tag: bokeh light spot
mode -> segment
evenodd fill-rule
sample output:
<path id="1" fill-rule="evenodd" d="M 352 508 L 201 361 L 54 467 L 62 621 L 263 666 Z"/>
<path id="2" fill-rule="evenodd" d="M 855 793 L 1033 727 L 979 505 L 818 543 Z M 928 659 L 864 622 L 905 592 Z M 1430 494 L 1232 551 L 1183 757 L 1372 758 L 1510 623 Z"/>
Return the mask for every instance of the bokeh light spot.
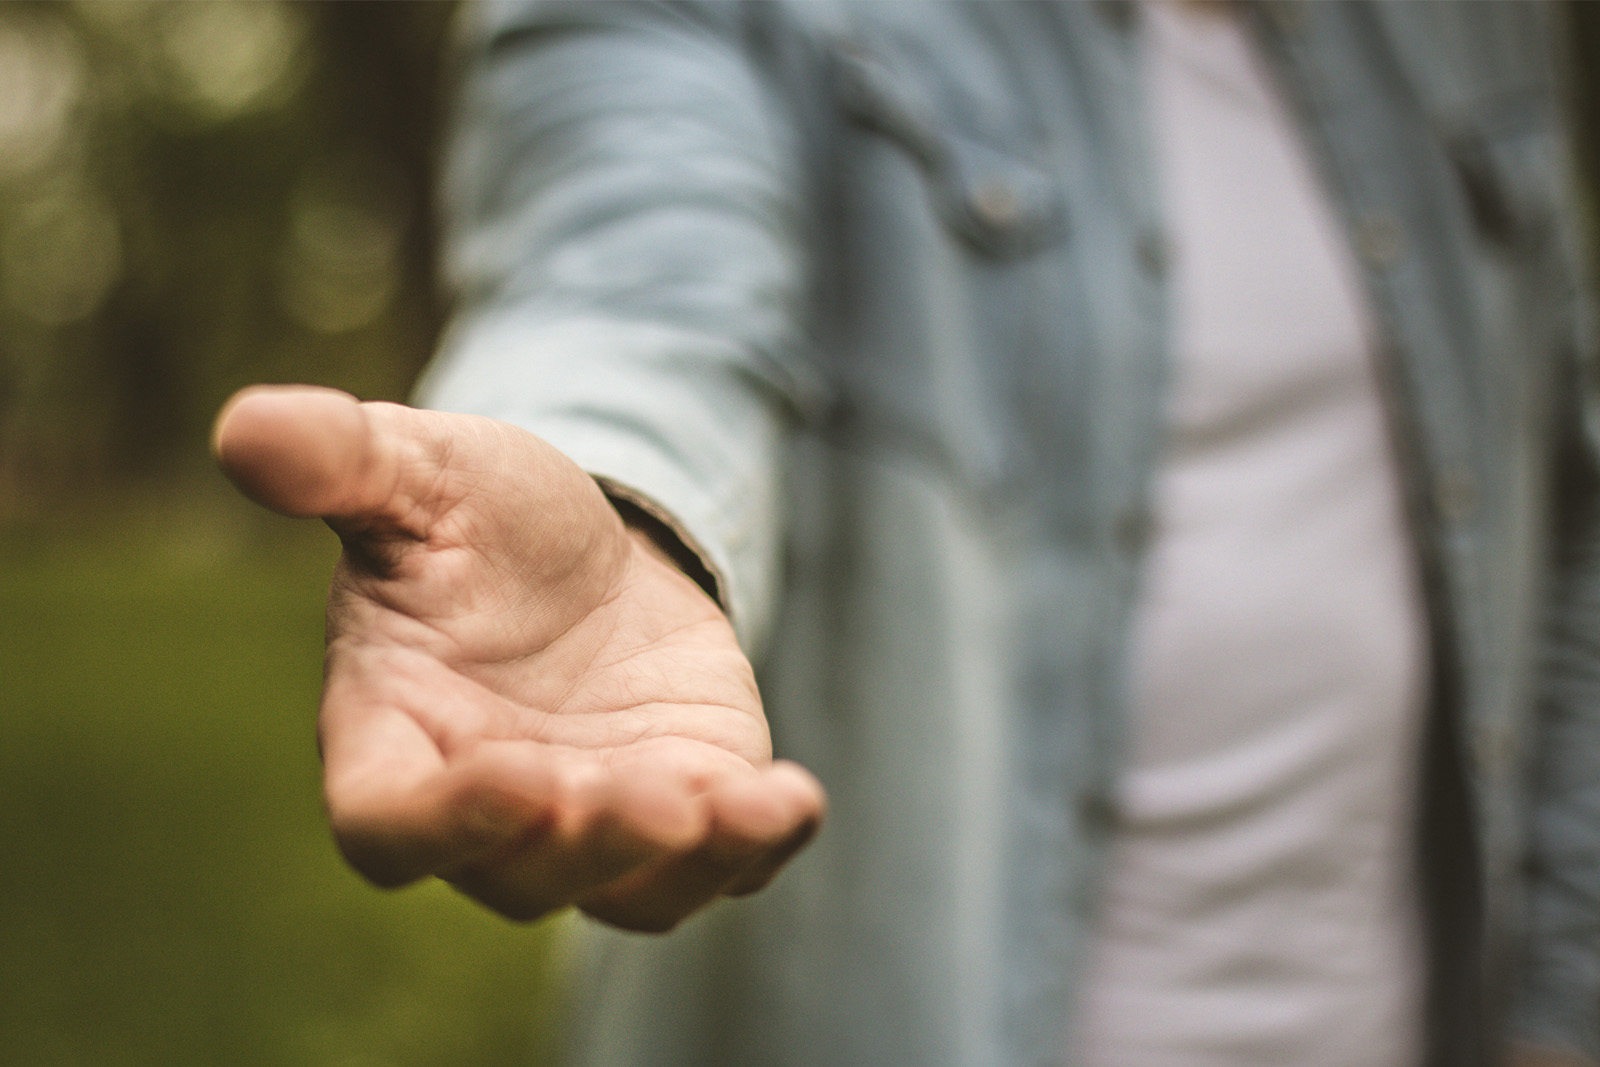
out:
<path id="1" fill-rule="evenodd" d="M 73 35 L 58 23 L 10 16 L 0 20 L 0 177 L 12 177 L 33 172 L 55 158 L 66 137 L 70 118 L 83 90 L 84 64 L 81 48 Z"/>
<path id="2" fill-rule="evenodd" d="M 201 118 L 223 121 L 282 102 L 295 89 L 305 33 L 299 14 L 285 4 L 263 0 L 232 2 L 225 0 L 198 0 L 161 8 L 160 45 L 179 95 Z"/>
<path id="3" fill-rule="evenodd" d="M 20 206 L 0 234 L 0 285 L 6 305 L 18 313 L 46 326 L 57 326 L 84 318 L 94 312 L 119 277 L 122 266 L 122 250 L 117 217 L 105 199 L 93 191 L 65 185 Z"/>
<path id="4" fill-rule="evenodd" d="M 387 309 L 399 285 L 399 256 L 405 221 L 400 177 L 391 163 L 370 156 L 354 156 L 315 164 L 302 175 L 291 199 L 287 239 L 280 260 L 280 301 L 287 314 L 314 332 L 330 334 L 344 333 L 369 324 Z"/>

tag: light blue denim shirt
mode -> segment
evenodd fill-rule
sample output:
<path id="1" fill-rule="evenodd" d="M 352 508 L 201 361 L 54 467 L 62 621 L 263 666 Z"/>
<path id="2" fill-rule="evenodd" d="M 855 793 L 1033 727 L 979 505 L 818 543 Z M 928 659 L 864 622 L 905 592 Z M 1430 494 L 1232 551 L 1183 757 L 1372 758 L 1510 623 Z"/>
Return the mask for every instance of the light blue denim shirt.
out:
<path id="1" fill-rule="evenodd" d="M 460 307 L 421 400 L 522 425 L 560 446 L 614 489 L 657 507 L 706 562 L 742 639 L 760 661 L 777 750 L 810 766 L 830 789 L 833 815 L 821 839 L 766 893 L 715 908 L 664 939 L 591 933 L 574 1057 L 597 1066 L 1026 1067 L 1060 1063 L 1113 810 L 1127 683 L 1127 629 L 1140 578 L 1159 440 L 1168 286 L 1139 82 L 1137 8 L 1106 3 L 722 5 L 553 4 L 475 8 L 466 22 L 465 81 L 445 188 L 449 274 Z M 1383 333 L 1385 379 L 1431 615 L 1436 701 L 1418 852 L 1432 933 L 1434 1063 L 1470 1064 L 1512 1032 L 1600 1055 L 1600 585 L 1592 368 L 1547 10 L 1534 4 L 1280 4 L 1253 10 L 1361 262 Z"/>

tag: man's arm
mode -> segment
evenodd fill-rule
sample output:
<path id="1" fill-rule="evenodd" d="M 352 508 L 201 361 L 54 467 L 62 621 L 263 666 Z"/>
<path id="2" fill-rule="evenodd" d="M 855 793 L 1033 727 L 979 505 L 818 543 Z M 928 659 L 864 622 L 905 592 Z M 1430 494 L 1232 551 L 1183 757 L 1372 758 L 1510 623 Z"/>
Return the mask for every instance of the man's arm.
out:
<path id="1" fill-rule="evenodd" d="M 486 4 L 467 35 L 472 45 L 445 182 L 445 272 L 459 299 L 457 315 L 417 395 L 424 406 L 490 416 L 532 430 L 612 487 L 654 505 L 701 557 L 747 650 L 759 647 L 770 622 L 777 588 L 785 438 L 814 395 L 803 321 L 807 299 L 807 176 L 787 101 L 768 78 L 776 58 L 764 54 L 740 4 Z"/>
<path id="2" fill-rule="evenodd" d="M 797 766 L 775 762 L 746 651 L 761 640 L 775 595 L 784 436 L 806 397 L 798 343 L 804 267 L 798 153 L 733 6 L 556 4 L 477 7 L 446 189 L 446 269 L 459 310 L 419 395 L 451 416 L 302 390 L 246 392 L 220 416 L 216 440 L 221 464 L 248 494 L 282 513 L 324 516 L 346 545 L 330 594 L 327 678 L 320 720 L 330 821 L 350 862 L 382 885 L 435 874 L 506 915 L 528 919 L 568 903 L 629 929 L 665 929 L 716 895 L 754 890 L 814 833 L 824 807 L 820 786 Z M 621 520 L 595 482 L 665 518 L 704 570 L 698 585 Z"/>

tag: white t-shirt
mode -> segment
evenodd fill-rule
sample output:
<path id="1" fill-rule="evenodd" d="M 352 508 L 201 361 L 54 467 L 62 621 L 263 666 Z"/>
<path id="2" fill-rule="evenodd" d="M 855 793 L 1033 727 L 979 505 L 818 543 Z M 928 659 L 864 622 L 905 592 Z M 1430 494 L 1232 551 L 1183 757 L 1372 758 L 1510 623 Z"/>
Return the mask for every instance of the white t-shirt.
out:
<path id="1" fill-rule="evenodd" d="M 1075 1067 L 1417 1067 L 1424 977 L 1413 873 L 1414 822 L 1428 658 L 1419 580 L 1376 374 L 1370 322 L 1349 253 L 1295 126 L 1241 19 L 1228 10 L 1149 2 L 1142 7 L 1148 96 L 1172 254 L 1174 367 L 1154 504 L 1156 527 L 1135 619 L 1130 745 L 1098 929 L 1076 1018 Z"/>

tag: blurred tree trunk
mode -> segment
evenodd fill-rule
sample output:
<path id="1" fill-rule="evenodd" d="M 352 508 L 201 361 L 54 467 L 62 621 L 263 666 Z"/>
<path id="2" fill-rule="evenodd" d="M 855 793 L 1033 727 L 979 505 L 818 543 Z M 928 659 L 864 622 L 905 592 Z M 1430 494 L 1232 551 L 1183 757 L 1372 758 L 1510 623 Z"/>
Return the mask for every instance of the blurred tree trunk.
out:
<path id="1" fill-rule="evenodd" d="M 140 5 L 47 3 L 0 5 L 0 68 L 6 71 L 6 123 L 0 123 L 0 518 L 82 495 L 107 479 L 198 467 L 211 414 L 230 391 L 255 380 L 314 380 L 372 398 L 401 399 L 433 348 L 444 311 L 435 282 L 434 168 L 447 95 L 443 67 L 453 3 L 235 3 L 205 1 Z"/>

